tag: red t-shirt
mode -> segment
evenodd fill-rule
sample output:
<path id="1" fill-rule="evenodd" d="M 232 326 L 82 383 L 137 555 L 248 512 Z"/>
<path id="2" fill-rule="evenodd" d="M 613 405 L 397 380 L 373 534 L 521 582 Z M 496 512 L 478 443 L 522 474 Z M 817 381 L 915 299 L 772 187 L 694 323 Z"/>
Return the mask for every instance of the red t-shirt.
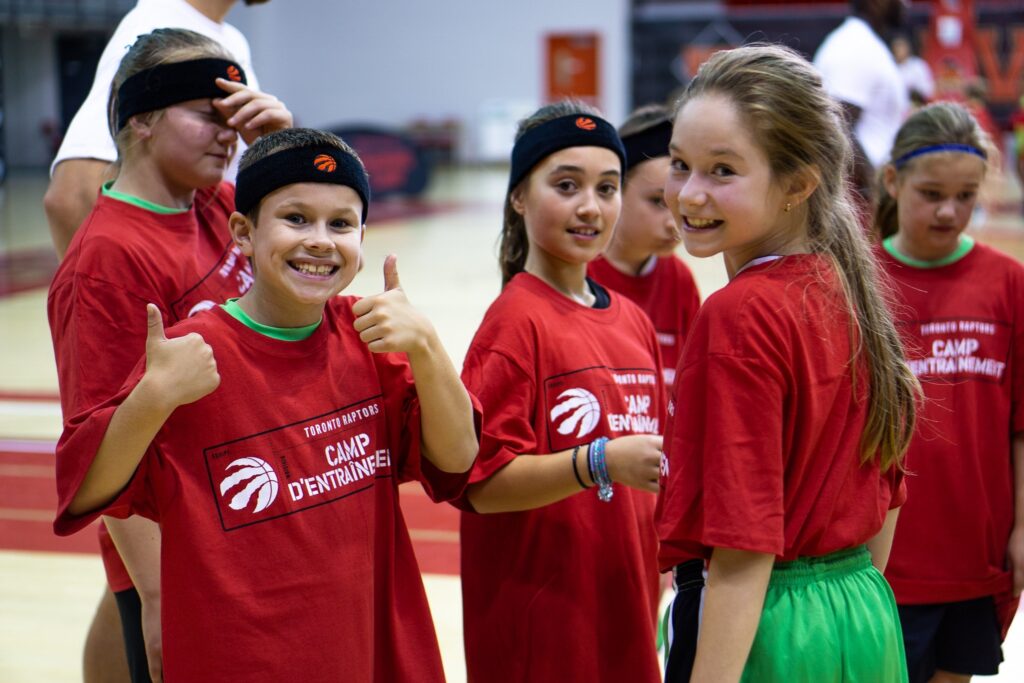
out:
<path id="1" fill-rule="evenodd" d="M 612 502 L 603 503 L 592 489 L 536 510 L 491 514 L 463 513 L 461 526 L 464 633 L 468 676 L 470 682 L 660 681 L 654 638 L 658 589 L 653 519 L 655 496 L 616 484 Z M 555 453 L 598 438 L 661 432 L 664 403 L 656 338 L 650 322 L 637 306 L 613 293 L 607 309 L 586 308 L 568 299 L 531 274 L 522 273 L 514 277 L 488 311 L 467 353 L 462 376 L 469 390 L 479 397 L 486 419 L 472 482 L 483 481 L 520 454 Z"/>
<path id="2" fill-rule="evenodd" d="M 159 522 L 162 529 L 161 578 L 164 675 L 168 681 L 250 681 L 444 681 L 439 649 L 409 535 L 399 507 L 399 480 L 420 479 L 436 501 L 460 495 L 470 474 L 445 474 L 420 457 L 420 411 L 412 375 L 404 354 L 372 354 L 353 329 L 352 297 L 333 298 L 315 334 L 302 341 L 280 341 L 251 330 L 219 308 L 171 328 L 169 338 L 197 331 L 213 349 L 222 383 L 211 395 L 177 409 L 160 430 L 126 490 L 102 512 L 119 517 L 138 513 Z M 142 376 L 142 362 L 116 398 L 70 419 L 58 447 L 58 533 L 75 532 L 99 513 L 73 518 L 65 510 L 96 452 L 115 408 Z"/>
<path id="3" fill-rule="evenodd" d="M 657 333 L 666 387 L 670 390 L 673 384 L 675 369 L 685 341 L 686 334 L 700 306 L 699 293 L 690 269 L 675 255 L 656 258 L 654 269 L 640 276 L 633 276 L 622 273 L 604 257 L 598 257 L 588 265 L 588 275 L 599 283 L 627 297 L 642 308 L 651 320 Z"/>
<path id="4" fill-rule="evenodd" d="M 47 305 L 57 367 L 64 420 L 114 395 L 144 352 L 147 329 L 146 303 L 154 303 L 161 309 L 167 326 L 247 291 L 253 278 L 246 258 L 232 243 L 227 223 L 234 206 L 234 187 L 226 182 L 217 187 L 197 191 L 190 211 L 166 216 L 102 195 L 78 231 L 50 286 Z M 100 528 L 101 551 L 112 591 L 131 589 L 132 583 L 102 524 Z"/>
<path id="5" fill-rule="evenodd" d="M 918 268 L 901 263 L 880 248 L 879 261 L 895 283 L 897 301 L 894 310 L 911 365 L 922 385 L 926 397 L 907 459 L 912 495 L 901 511 L 886 573 L 899 603 L 912 604 L 960 601 L 1009 590 L 1011 582 L 1006 553 L 1014 512 L 1011 438 L 1024 427 L 1024 267 L 1014 259 L 977 243 L 970 252 L 952 264 L 934 268 Z"/>
<path id="6" fill-rule="evenodd" d="M 861 466 L 859 445 L 867 417 L 867 370 L 858 370 L 859 389 L 854 389 L 850 365 L 850 334 L 843 296 L 825 259 L 812 255 L 796 255 L 749 267 L 705 301 L 691 329 L 680 363 L 667 427 L 657 521 L 661 541 L 660 564 L 664 570 L 693 557 L 709 558 L 712 548 L 721 547 L 773 554 L 784 560 L 823 555 L 865 543 L 880 530 L 888 510 L 901 504 L 906 492 L 895 469 L 883 475 L 875 458 Z"/>

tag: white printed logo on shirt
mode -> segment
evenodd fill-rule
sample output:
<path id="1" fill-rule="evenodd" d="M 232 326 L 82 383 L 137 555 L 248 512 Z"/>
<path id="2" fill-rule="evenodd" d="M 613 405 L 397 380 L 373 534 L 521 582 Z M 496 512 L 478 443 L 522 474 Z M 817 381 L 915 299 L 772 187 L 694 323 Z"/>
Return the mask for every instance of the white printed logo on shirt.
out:
<path id="1" fill-rule="evenodd" d="M 255 495 L 256 497 L 255 507 L 251 512 L 255 514 L 267 509 L 276 499 L 279 489 L 278 477 L 273 468 L 264 460 L 254 457 L 245 457 L 233 461 L 224 470 L 231 473 L 220 483 L 220 494 L 225 497 L 231 490 L 235 491 L 227 505 L 234 510 L 243 510 L 248 508 Z M 232 472 L 232 468 L 238 468 Z"/>
<path id="2" fill-rule="evenodd" d="M 188 313 L 188 317 L 191 317 L 201 312 L 212 309 L 216 306 L 215 302 L 208 300 L 203 300 L 193 306 Z"/>
<path id="3" fill-rule="evenodd" d="M 557 427 L 558 434 L 569 435 L 579 426 L 576 436 L 581 438 L 592 432 L 600 421 L 601 413 L 601 407 L 596 397 L 590 392 L 581 388 L 571 388 L 558 395 L 559 401 L 551 411 L 550 416 L 553 423 L 564 415 L 568 414 Z"/>
<path id="4" fill-rule="evenodd" d="M 1008 363 L 1012 344 L 1012 330 L 1009 324 L 1003 322 L 977 319 L 960 318 L 922 321 L 914 324 L 911 329 L 916 333 L 917 343 L 908 354 L 908 363 L 916 376 L 932 381 L 951 381 L 974 380 L 1001 383 Z"/>

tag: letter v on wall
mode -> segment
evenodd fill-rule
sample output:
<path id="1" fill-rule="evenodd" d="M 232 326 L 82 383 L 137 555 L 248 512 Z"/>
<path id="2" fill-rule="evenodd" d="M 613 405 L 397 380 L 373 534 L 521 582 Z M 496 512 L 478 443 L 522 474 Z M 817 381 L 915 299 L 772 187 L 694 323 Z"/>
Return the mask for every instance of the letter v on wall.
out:
<path id="1" fill-rule="evenodd" d="M 979 27 L 976 33 L 976 48 L 980 64 L 988 84 L 989 98 L 992 102 L 1011 103 L 1016 102 L 1024 70 L 1024 28 L 1018 27 L 1010 29 L 1010 49 L 1005 71 L 1000 68 L 997 45 L 999 36 L 997 32 L 999 29 Z"/>

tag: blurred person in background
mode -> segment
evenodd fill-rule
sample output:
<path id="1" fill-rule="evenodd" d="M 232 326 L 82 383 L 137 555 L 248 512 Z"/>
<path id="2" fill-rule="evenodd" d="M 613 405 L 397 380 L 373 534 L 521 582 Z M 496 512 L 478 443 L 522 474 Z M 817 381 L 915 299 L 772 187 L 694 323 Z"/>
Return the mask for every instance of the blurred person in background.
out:
<path id="1" fill-rule="evenodd" d="M 933 98 L 935 91 L 935 84 L 933 75 L 930 67 L 926 61 L 914 53 L 909 36 L 903 33 L 898 33 L 891 39 L 891 49 L 896 62 L 907 89 L 912 104 L 917 107 L 927 103 Z"/>
<path id="2" fill-rule="evenodd" d="M 875 169 L 884 164 L 898 129 L 909 110 L 910 100 L 897 63 L 887 44 L 888 38 L 903 22 L 908 0 L 850 0 L 850 14 L 843 23 L 827 36 L 815 54 L 813 64 L 821 75 L 824 87 L 828 94 L 841 103 L 854 146 L 855 168 L 853 181 L 866 205 L 872 201 Z"/>

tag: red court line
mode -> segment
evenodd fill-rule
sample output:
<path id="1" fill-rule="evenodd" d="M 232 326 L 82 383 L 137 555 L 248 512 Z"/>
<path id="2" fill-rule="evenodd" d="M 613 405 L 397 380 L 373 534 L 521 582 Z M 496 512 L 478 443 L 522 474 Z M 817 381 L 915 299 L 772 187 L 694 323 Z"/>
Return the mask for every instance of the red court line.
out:
<path id="1" fill-rule="evenodd" d="M 15 462 L 43 462 L 51 460 L 55 452 L 56 442 L 43 440 L 0 439 L 0 462 L 6 463 Z M 40 456 L 49 456 L 48 458 Z"/>
<path id="2" fill-rule="evenodd" d="M 98 554 L 98 546 L 97 533 L 93 525 L 69 537 L 57 537 L 52 530 L 52 517 L 49 521 L 17 520 L 0 519 L 0 550 L 12 550 L 87 554 Z"/>
<path id="3" fill-rule="evenodd" d="M 392 198 L 371 203 L 370 214 L 370 220 L 368 224 L 371 228 L 382 223 L 419 218 L 457 210 L 461 205 L 454 202 L 429 202 L 413 199 Z"/>
<path id="4" fill-rule="evenodd" d="M 59 402 L 59 395 L 56 391 L 40 392 L 29 392 L 13 390 L 0 390 L 0 400 L 31 402 Z"/>
<path id="5" fill-rule="evenodd" d="M 8 296 L 30 290 L 48 286 L 59 263 L 53 249 L 49 247 L 22 250 L 0 254 L 0 297 Z"/>
<path id="6" fill-rule="evenodd" d="M 422 573 L 453 575 L 458 576 L 460 572 L 460 547 L 458 543 L 440 543 L 418 540 L 413 538 L 413 546 L 419 568 Z"/>
<path id="7" fill-rule="evenodd" d="M 45 512 L 50 519 L 55 514 L 57 499 L 52 470 L 48 477 L 16 477 L 6 476 L 0 471 L 0 507 L 5 513 L 0 515 L 0 521 L 5 517 L 15 519 L 19 519 L 18 512 L 27 513 Z M 39 520 L 38 514 L 33 514 L 30 518 Z"/>

